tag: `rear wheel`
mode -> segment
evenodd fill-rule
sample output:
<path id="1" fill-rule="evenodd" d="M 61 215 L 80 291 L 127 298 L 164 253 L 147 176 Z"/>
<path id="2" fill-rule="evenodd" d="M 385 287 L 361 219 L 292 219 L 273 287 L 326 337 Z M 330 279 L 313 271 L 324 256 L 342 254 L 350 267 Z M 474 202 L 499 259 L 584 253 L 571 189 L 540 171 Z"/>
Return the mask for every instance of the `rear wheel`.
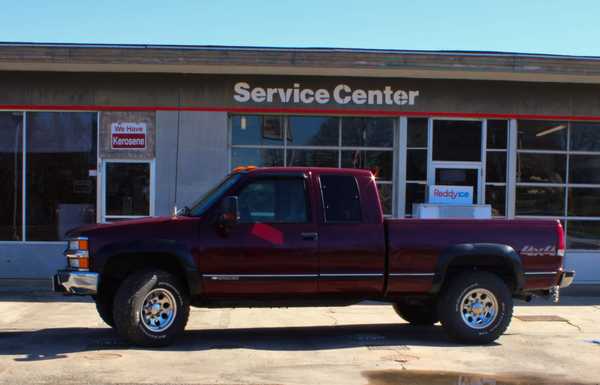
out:
<path id="1" fill-rule="evenodd" d="M 432 325 L 439 321 L 435 307 L 435 306 L 420 305 L 412 304 L 397 303 L 393 305 L 393 307 L 397 314 L 406 321 L 413 325 L 420 325 L 427 326 Z"/>
<path id="2" fill-rule="evenodd" d="M 467 272 L 454 277 L 443 293 L 438 304 L 438 312 L 442 325 L 446 332 L 451 338 L 460 342 L 472 344 L 486 344 L 494 341 L 506 330 L 511 320 L 513 308 L 512 296 L 506 283 L 499 277 L 493 274 L 485 272 Z"/>
<path id="3" fill-rule="evenodd" d="M 157 270 L 139 272 L 127 277 L 117 292 L 114 303 L 113 315 L 117 331 L 125 339 L 135 344 L 153 347 L 169 345 L 184 330 L 189 314 L 189 298 L 180 281 L 173 275 L 164 271 Z"/>

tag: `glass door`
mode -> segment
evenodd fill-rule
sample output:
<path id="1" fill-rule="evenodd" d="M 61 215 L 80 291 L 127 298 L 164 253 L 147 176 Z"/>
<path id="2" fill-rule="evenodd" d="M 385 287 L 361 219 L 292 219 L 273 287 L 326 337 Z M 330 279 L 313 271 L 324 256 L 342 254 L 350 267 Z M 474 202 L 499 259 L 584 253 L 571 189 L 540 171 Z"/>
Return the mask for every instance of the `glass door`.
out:
<path id="1" fill-rule="evenodd" d="M 469 186 L 473 188 L 473 204 L 484 204 L 483 175 L 485 147 L 485 125 L 483 121 L 475 120 L 431 119 L 429 126 L 429 164 L 426 183 L 430 186 L 436 185 L 449 186 Z"/>
<path id="2" fill-rule="evenodd" d="M 124 160 L 103 160 L 102 196 L 102 222 L 107 222 L 145 217 L 154 215 L 154 161 Z"/>

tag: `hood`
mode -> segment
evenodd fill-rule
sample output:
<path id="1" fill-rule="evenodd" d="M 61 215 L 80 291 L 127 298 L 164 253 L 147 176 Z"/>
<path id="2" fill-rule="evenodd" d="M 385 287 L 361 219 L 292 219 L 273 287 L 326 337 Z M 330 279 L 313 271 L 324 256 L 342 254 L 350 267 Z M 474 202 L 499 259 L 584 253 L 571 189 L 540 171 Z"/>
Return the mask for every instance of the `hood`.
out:
<path id="1" fill-rule="evenodd" d="M 150 217 L 134 219 L 102 224 L 91 224 L 82 226 L 69 230 L 66 234 L 66 238 L 72 238 L 80 236 L 84 236 L 87 234 L 99 231 L 108 230 L 117 230 L 121 228 L 125 228 L 131 226 L 141 225 L 158 224 L 165 223 L 182 219 L 183 217 L 160 216 L 158 217 Z"/>

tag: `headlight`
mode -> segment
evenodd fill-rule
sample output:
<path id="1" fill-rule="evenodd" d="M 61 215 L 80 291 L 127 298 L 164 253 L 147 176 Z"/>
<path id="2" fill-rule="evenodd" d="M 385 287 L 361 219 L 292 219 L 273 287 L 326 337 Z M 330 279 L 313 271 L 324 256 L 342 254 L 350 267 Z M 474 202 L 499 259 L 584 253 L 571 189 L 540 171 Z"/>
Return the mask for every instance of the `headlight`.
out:
<path id="1" fill-rule="evenodd" d="M 68 249 L 66 253 L 69 268 L 84 271 L 88 271 L 90 266 L 89 259 L 89 248 L 88 239 L 83 237 L 76 238 L 78 239 L 69 240 L 68 245 Z"/>

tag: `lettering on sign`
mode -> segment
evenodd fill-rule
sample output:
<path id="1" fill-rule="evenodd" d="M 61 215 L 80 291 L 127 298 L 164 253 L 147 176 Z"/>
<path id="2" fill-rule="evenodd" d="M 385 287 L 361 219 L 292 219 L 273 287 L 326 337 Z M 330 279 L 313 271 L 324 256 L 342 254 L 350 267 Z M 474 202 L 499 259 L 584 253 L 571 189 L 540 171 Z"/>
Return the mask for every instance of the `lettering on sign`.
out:
<path id="1" fill-rule="evenodd" d="M 234 93 L 233 97 L 236 102 L 243 103 L 251 102 L 256 103 L 308 104 L 326 104 L 331 102 L 341 105 L 375 105 L 398 106 L 414 106 L 420 90 L 409 90 L 395 89 L 390 86 L 386 86 L 380 89 L 369 89 L 353 88 L 346 84 L 340 84 L 329 90 L 324 88 L 316 89 L 302 87 L 300 83 L 294 83 L 292 87 L 285 88 L 281 87 L 277 88 L 254 87 L 247 82 L 239 82 L 234 85 Z"/>
<path id="2" fill-rule="evenodd" d="M 469 205 L 473 204 L 473 186 L 448 186 L 434 185 L 429 187 L 429 203 L 433 203 L 455 205 Z"/>
<path id="3" fill-rule="evenodd" d="M 146 123 L 140 122 L 117 122 L 111 124 L 111 148 L 119 150 L 124 149 L 132 149 L 137 150 L 146 148 L 147 131 L 147 127 Z"/>

